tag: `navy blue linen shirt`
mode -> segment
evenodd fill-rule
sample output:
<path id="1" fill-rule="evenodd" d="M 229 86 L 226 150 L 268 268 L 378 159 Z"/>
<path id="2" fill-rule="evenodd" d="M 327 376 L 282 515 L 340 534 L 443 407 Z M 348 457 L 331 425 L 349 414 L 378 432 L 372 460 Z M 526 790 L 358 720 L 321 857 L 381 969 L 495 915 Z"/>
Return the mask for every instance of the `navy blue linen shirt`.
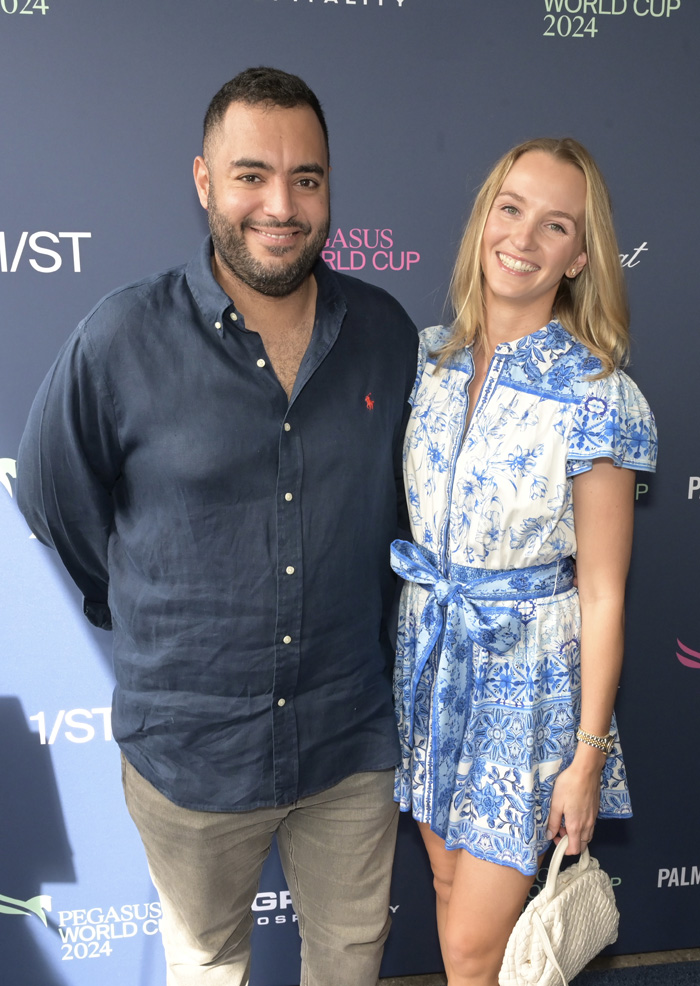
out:
<path id="1" fill-rule="evenodd" d="M 394 589 L 388 559 L 401 502 L 401 445 L 416 362 L 417 332 L 402 307 L 386 292 L 316 264 L 318 299 L 313 333 L 289 401 L 274 372 L 258 334 L 245 329 L 244 318 L 213 277 L 209 238 L 190 263 L 121 289 L 103 299 L 69 338 L 35 400 L 19 452 L 17 499 L 30 527 L 43 542 L 54 546 L 85 597 L 85 612 L 94 624 L 114 629 L 113 732 L 129 762 L 171 801 L 188 808 L 221 811 L 285 804 L 328 787 L 354 772 L 390 768 L 399 759 L 388 668 L 393 659 L 385 625 Z"/>

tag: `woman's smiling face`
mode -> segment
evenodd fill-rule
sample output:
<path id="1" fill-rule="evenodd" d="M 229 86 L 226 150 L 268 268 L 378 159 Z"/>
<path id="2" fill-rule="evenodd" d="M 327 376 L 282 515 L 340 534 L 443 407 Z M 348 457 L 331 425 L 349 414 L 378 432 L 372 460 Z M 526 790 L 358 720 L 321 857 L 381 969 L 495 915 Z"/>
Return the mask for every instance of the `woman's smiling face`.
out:
<path id="1" fill-rule="evenodd" d="M 500 304 L 524 313 L 530 306 L 539 319 L 538 328 L 549 320 L 553 303 L 561 278 L 573 270 L 578 274 L 587 261 L 583 248 L 585 227 L 586 180 L 582 171 L 573 164 L 561 161 L 546 152 L 537 150 L 525 153 L 516 161 L 508 173 L 487 217 L 481 244 L 481 264 L 484 277 L 484 294 L 488 313 Z"/>

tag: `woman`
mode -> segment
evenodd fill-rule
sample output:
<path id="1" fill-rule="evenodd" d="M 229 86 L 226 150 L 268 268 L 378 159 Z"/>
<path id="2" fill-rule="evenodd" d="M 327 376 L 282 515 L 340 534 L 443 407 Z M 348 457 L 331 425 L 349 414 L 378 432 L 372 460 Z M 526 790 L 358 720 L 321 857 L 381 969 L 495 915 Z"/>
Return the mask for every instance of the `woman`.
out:
<path id="1" fill-rule="evenodd" d="M 418 819 L 433 869 L 441 947 L 450 986 L 495 986 L 506 944 L 549 842 L 569 834 L 569 853 L 578 853 L 592 838 L 596 817 L 628 816 L 631 810 L 612 708 L 622 660 L 624 591 L 631 550 L 635 471 L 655 468 L 656 440 L 652 414 L 635 384 L 619 369 L 628 354 L 628 323 L 624 286 L 605 183 L 587 151 L 574 140 L 539 139 L 517 146 L 496 164 L 479 193 L 460 248 L 452 283 L 455 324 L 424 330 L 405 448 L 405 474 L 414 543 L 394 542 L 392 565 L 405 580 L 400 612 L 396 684 L 403 757 L 397 776 L 397 800 Z"/>

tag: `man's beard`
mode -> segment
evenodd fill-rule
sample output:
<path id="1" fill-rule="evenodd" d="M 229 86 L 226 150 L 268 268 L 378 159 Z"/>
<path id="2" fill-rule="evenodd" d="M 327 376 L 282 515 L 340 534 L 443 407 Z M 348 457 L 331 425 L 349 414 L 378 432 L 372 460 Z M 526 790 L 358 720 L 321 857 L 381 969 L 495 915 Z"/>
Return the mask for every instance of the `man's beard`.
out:
<path id="1" fill-rule="evenodd" d="M 218 211 L 213 191 L 210 186 L 208 201 L 208 218 L 211 235 L 217 258 L 233 275 L 253 290 L 270 297 L 284 297 L 294 292 L 308 277 L 327 240 L 330 226 L 330 217 L 307 242 L 301 253 L 286 266 L 276 265 L 267 266 L 252 256 L 245 242 L 244 231 L 249 227 L 272 229 L 294 228 L 307 236 L 313 230 L 310 225 L 297 220 L 265 223 L 243 220 L 238 229 Z M 290 248 L 270 246 L 268 251 L 274 256 L 282 256 Z"/>

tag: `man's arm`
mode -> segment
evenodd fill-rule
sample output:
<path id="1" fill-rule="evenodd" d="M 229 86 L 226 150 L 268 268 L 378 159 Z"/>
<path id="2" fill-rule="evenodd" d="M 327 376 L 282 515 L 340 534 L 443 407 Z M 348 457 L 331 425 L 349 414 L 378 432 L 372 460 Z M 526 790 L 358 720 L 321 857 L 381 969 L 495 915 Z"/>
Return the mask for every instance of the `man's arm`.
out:
<path id="1" fill-rule="evenodd" d="M 17 502 L 31 529 L 43 543 L 56 549 L 69 573 L 85 597 L 85 612 L 92 623 L 105 629 L 111 628 L 111 619 L 107 603 L 108 585 L 107 546 L 113 520 L 112 489 L 119 474 L 121 459 L 113 401 L 85 331 L 80 327 L 66 344 L 37 394 L 19 449 L 17 475 Z"/>

